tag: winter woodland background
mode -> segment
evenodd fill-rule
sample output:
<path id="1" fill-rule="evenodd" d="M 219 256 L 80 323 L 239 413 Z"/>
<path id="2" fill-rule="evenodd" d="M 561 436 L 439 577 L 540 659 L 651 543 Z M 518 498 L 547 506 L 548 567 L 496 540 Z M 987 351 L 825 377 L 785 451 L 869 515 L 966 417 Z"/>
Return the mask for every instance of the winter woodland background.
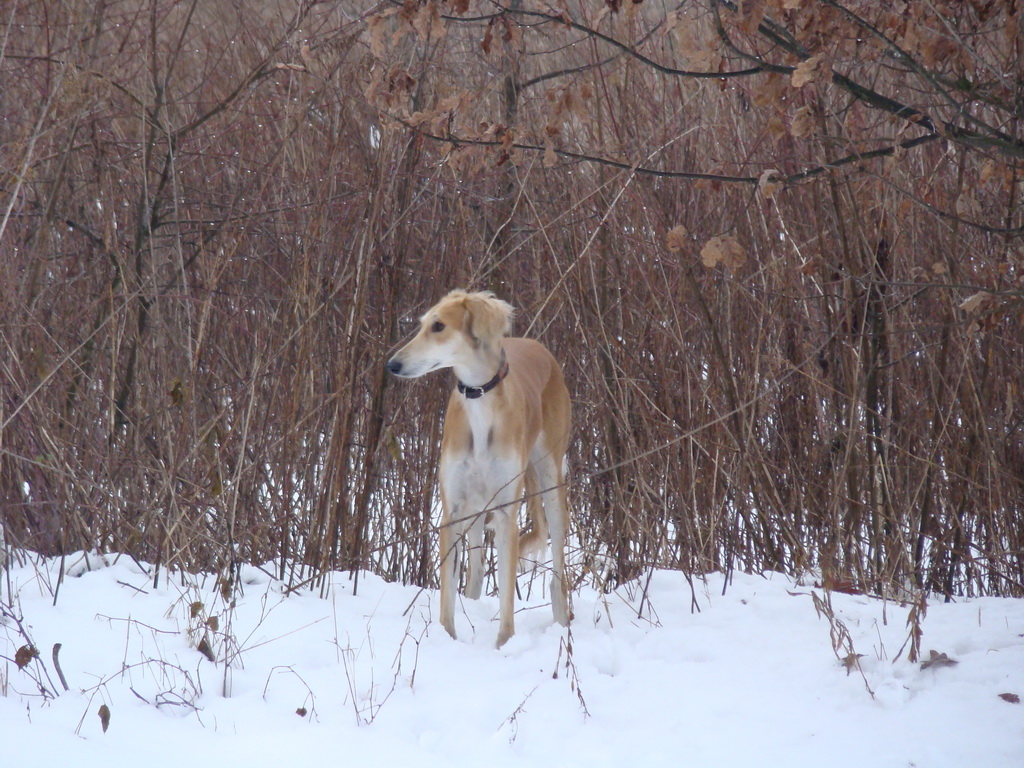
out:
<path id="1" fill-rule="evenodd" d="M 453 286 L 493 290 L 519 307 L 517 332 L 541 338 L 564 364 L 575 407 L 571 483 L 574 583 L 609 589 L 652 569 L 818 572 L 825 588 L 895 596 L 914 604 L 929 595 L 1024 595 L 1024 327 L 1024 9 L 1014 0 L 880 4 L 866 0 L 660 1 L 247 2 L 15 0 L 0 11 L 0 496 L 5 546 L 53 556 L 84 549 L 120 552 L 164 570 L 215 571 L 228 595 L 243 563 L 273 563 L 281 579 L 316 586 L 334 568 L 434 586 L 437 534 L 432 524 L 441 410 L 451 381 L 442 374 L 410 385 L 388 380 L 382 362 L 426 307 Z"/>

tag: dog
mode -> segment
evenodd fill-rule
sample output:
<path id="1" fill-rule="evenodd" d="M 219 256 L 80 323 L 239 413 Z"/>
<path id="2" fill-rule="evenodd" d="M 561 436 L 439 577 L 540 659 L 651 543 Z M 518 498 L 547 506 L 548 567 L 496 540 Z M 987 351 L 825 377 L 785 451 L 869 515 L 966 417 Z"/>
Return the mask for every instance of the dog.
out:
<path id="1" fill-rule="evenodd" d="M 452 291 L 421 317 L 419 332 L 387 362 L 387 371 L 401 378 L 416 378 L 443 368 L 453 368 L 457 383 L 449 400 L 443 428 L 439 469 L 442 515 L 440 531 L 440 624 L 455 639 L 454 602 L 460 563 L 468 550 L 465 596 L 479 599 L 484 575 L 484 528 L 494 531 L 500 612 L 497 648 L 503 646 L 514 633 L 514 601 L 519 559 L 541 552 L 550 537 L 553 564 L 550 585 L 554 620 L 566 627 L 570 621 L 565 570 L 565 546 L 569 518 L 565 489 L 566 453 L 570 433 L 571 405 L 561 368 L 547 348 L 533 339 L 508 337 L 514 311 L 511 305 L 488 292 Z M 525 493 L 531 529 L 520 537 L 517 514 Z"/>

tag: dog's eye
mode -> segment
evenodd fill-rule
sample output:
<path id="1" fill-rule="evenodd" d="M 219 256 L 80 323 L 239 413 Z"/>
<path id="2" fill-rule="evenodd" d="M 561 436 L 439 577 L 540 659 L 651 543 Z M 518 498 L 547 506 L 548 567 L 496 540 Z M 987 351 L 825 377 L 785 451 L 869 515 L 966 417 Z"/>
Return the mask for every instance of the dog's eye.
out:
<path id="1" fill-rule="evenodd" d="M 445 325 L 440 321 L 435 321 L 431 327 L 432 332 L 436 333 L 440 333 L 445 329 Z"/>

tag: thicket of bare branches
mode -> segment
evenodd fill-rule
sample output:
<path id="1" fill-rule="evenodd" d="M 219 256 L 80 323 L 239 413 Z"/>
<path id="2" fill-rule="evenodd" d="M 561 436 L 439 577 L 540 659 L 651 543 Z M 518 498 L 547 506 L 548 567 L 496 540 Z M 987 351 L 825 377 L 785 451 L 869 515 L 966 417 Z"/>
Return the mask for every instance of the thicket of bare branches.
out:
<path id="1" fill-rule="evenodd" d="M 231 570 L 238 561 L 275 562 L 283 575 L 306 580 L 329 568 L 370 568 L 390 578 L 433 583 L 435 542 L 431 519 L 445 377 L 401 385 L 387 380 L 382 363 L 417 315 L 452 286 L 492 289 L 521 309 L 517 331 L 543 339 L 564 363 L 575 405 L 572 480 L 576 578 L 615 584 L 650 568 L 820 570 L 830 586 L 883 591 L 1024 594 L 1024 431 L 1022 329 L 1024 146 L 1023 10 L 1011 0 L 918 3 L 811 0 L 653 2 L 573 0 L 562 7 L 529 0 L 378 3 L 23 2 L 11 3 L 0 20 L 0 498 L 7 543 L 48 553 L 100 547 L 171 567 Z"/>

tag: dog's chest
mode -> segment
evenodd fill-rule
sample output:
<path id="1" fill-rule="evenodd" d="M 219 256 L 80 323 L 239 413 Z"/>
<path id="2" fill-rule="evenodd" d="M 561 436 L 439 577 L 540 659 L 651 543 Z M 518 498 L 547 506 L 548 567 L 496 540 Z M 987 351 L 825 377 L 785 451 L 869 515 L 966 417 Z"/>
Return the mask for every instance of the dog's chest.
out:
<path id="1" fill-rule="evenodd" d="M 523 471 L 519 457 L 504 449 L 496 438 L 496 432 L 489 424 L 470 424 L 471 431 L 466 440 L 457 441 L 458 449 L 449 451 L 442 457 L 440 478 L 446 496 L 458 518 L 512 502 L 520 493 Z"/>
<path id="2" fill-rule="evenodd" d="M 467 451 L 458 454 L 445 456 L 442 465 L 442 481 L 451 492 L 457 490 L 463 496 L 486 494 L 491 496 L 506 485 L 513 484 L 522 471 L 518 461 L 487 452 Z"/>

